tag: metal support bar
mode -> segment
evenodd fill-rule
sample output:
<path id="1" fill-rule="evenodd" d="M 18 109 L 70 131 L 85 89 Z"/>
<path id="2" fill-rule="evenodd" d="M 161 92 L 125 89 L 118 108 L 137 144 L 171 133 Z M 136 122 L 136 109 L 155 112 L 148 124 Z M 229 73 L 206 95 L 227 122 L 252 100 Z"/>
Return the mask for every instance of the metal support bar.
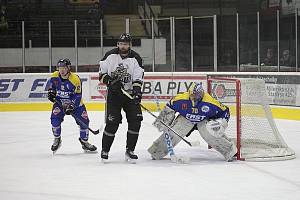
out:
<path id="1" fill-rule="evenodd" d="M 103 40 L 103 19 L 100 19 L 100 43 L 101 53 L 101 57 L 105 56 L 104 55 Z"/>
<path id="2" fill-rule="evenodd" d="M 257 62 L 258 68 L 259 73 L 261 70 L 260 53 L 260 14 L 261 13 L 257 12 L 257 49 L 258 49 L 257 54 L 258 60 Z"/>
<path id="3" fill-rule="evenodd" d="M 177 71 L 176 70 L 176 50 L 175 35 L 175 17 L 172 17 L 172 21 L 173 27 L 172 26 L 173 40 L 173 72 Z"/>
<path id="4" fill-rule="evenodd" d="M 49 47 L 49 73 L 51 73 L 52 63 L 52 44 L 51 29 L 51 22 L 49 19 L 48 24 L 48 33 L 49 39 L 48 37 Z"/>
<path id="5" fill-rule="evenodd" d="M 130 33 L 130 20 L 131 19 L 127 18 L 125 20 L 125 24 L 126 28 L 125 26 L 126 30 L 126 33 Z"/>
<path id="6" fill-rule="evenodd" d="M 280 29 L 279 14 L 279 10 L 277 10 L 277 61 L 278 73 L 280 70 Z"/>
<path id="7" fill-rule="evenodd" d="M 194 70 L 194 36 L 193 31 L 194 33 L 193 26 L 193 16 L 191 16 L 190 19 L 190 23 L 191 31 L 190 35 L 191 39 L 191 72 L 195 71 Z"/>
<path id="8" fill-rule="evenodd" d="M 173 21 L 171 16 L 170 19 L 170 37 L 171 51 L 171 72 L 173 72 Z"/>
<path id="9" fill-rule="evenodd" d="M 23 20 L 22 22 L 22 70 L 24 74 L 25 72 L 25 25 Z"/>
<path id="10" fill-rule="evenodd" d="M 74 43 L 75 47 L 75 70 L 77 73 L 78 69 L 78 48 L 77 43 L 78 45 L 77 38 L 77 20 L 74 20 L 74 25 L 75 39 L 75 45 Z"/>
<path id="11" fill-rule="evenodd" d="M 154 25 L 154 19 L 152 16 L 151 23 L 151 28 L 152 44 L 152 72 L 156 71 L 155 70 L 155 40 Z"/>
<path id="12" fill-rule="evenodd" d="M 214 72 L 217 72 L 218 70 L 218 64 L 217 57 L 218 59 L 217 46 L 218 46 L 217 43 L 217 17 L 215 14 L 213 17 L 213 21 L 214 37 Z"/>
<path id="13" fill-rule="evenodd" d="M 298 17 L 298 8 L 296 8 L 295 13 L 295 56 L 296 54 L 295 58 L 295 62 L 296 72 L 298 72 L 298 27 L 297 29 L 298 25 L 298 19 L 297 21 Z"/>
<path id="14" fill-rule="evenodd" d="M 237 72 L 241 71 L 240 70 L 240 66 L 239 51 L 240 51 L 239 46 L 239 15 L 240 14 L 236 13 L 236 44 L 237 42 L 236 46 L 237 44 L 236 48 L 237 48 L 236 53 L 237 59 L 236 57 L 237 61 L 236 59 L 237 65 Z"/>

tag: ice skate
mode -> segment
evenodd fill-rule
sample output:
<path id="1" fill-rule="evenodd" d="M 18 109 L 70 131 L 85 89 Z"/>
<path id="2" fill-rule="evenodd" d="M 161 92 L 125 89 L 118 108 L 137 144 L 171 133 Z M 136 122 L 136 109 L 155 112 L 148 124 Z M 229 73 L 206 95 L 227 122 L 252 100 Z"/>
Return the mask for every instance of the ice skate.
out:
<path id="1" fill-rule="evenodd" d="M 103 163 L 107 163 L 108 161 L 108 152 L 106 152 L 102 150 L 101 153 L 101 160 Z"/>
<path id="2" fill-rule="evenodd" d="M 51 149 L 53 153 L 53 156 L 56 152 L 60 147 L 62 142 L 61 137 L 55 137 L 53 143 L 51 147 Z"/>
<path id="3" fill-rule="evenodd" d="M 135 154 L 134 153 L 134 152 L 127 149 L 125 153 L 125 161 L 127 161 L 127 162 L 135 164 L 138 158 L 139 157 Z"/>
<path id="4" fill-rule="evenodd" d="M 96 152 L 97 148 L 97 147 L 91 144 L 87 141 L 85 141 L 80 138 L 79 137 L 80 144 L 81 142 L 82 148 L 83 150 L 88 153 L 91 152 Z"/>

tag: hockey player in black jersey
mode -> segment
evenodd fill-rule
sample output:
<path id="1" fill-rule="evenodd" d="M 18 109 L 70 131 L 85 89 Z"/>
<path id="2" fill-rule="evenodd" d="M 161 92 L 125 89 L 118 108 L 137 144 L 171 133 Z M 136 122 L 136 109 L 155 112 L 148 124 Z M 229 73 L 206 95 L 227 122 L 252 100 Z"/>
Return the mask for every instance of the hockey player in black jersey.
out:
<path id="1" fill-rule="evenodd" d="M 100 62 L 99 75 L 99 81 L 107 85 L 108 89 L 106 107 L 106 125 L 103 133 L 101 157 L 104 162 L 108 159 L 108 155 L 118 129 L 119 125 L 122 121 L 121 108 L 125 111 L 128 124 L 125 158 L 127 160 L 133 162 L 139 158 L 134 152 L 138 138 L 141 125 L 143 118 L 140 105 L 142 94 L 142 89 L 144 70 L 141 57 L 134 51 L 130 49 L 131 42 L 132 40 L 130 34 L 125 33 L 120 36 L 117 44 L 117 48 L 108 51 Z M 124 90 L 133 96 L 132 100 L 122 93 L 122 90 Z"/>

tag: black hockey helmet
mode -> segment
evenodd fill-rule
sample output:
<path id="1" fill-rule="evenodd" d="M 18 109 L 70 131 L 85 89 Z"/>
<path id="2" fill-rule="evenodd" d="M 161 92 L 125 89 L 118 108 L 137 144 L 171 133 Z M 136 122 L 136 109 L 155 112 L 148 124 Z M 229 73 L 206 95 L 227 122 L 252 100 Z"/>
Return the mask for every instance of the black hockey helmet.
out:
<path id="1" fill-rule="evenodd" d="M 118 40 L 118 42 L 129 42 L 129 44 L 132 40 L 132 39 L 129 33 L 124 33 L 122 34 L 121 34 Z"/>
<path id="2" fill-rule="evenodd" d="M 71 66 L 71 63 L 69 59 L 65 58 L 66 59 L 60 59 L 57 64 L 57 67 L 68 67 L 70 70 Z"/>

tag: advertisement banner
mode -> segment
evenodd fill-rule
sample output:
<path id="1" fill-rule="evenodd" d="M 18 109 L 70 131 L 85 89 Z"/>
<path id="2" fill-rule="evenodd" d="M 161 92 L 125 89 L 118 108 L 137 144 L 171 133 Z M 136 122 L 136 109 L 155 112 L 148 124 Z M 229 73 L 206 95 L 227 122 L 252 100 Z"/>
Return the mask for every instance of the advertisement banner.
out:
<path id="1" fill-rule="evenodd" d="M 296 75 L 274 75 L 270 74 L 270 75 L 239 74 L 235 75 L 221 74 L 220 73 L 217 75 L 213 74 L 209 74 L 208 77 L 226 77 L 224 76 L 231 78 L 251 78 L 262 79 L 265 81 L 265 85 L 266 93 L 268 100 L 269 104 L 275 105 L 294 106 L 300 106 L 300 99 L 299 101 L 300 95 L 299 91 L 300 83 L 300 77 Z"/>
<path id="2" fill-rule="evenodd" d="M 0 102 L 41 102 L 48 101 L 47 96 L 47 92 L 49 88 L 49 82 L 52 74 L 4 74 L 0 76 Z M 89 98 L 88 88 L 89 76 L 87 75 L 81 75 L 80 77 L 82 82 L 83 94 L 83 99 Z"/>
<path id="3" fill-rule="evenodd" d="M 178 93 L 185 92 L 190 86 L 192 82 L 201 82 L 206 91 L 207 87 L 206 76 L 212 77 L 223 76 L 235 78 L 256 78 L 263 79 L 266 84 L 266 93 L 270 104 L 292 106 L 300 106 L 300 80 L 299 75 L 274 75 L 237 74 L 203 73 L 168 73 L 170 72 L 156 73 L 149 72 L 145 74 L 143 88 L 143 101 L 155 101 L 158 99 L 161 101 L 167 101 Z M 51 74 L 46 73 L 44 74 L 0 74 L 0 102 L 47 102 L 47 91 L 49 87 L 49 82 Z M 99 83 L 98 77 L 98 73 L 78 73 L 82 82 L 83 100 L 86 102 L 94 101 L 99 102 L 105 102 L 106 90 L 106 86 Z M 218 94 L 222 96 L 222 89 L 220 85 L 218 88 L 214 88 Z M 234 95 L 234 89 L 227 89 L 225 93 Z"/>
<path id="4" fill-rule="evenodd" d="M 144 78 L 143 89 L 143 101 L 152 101 L 157 99 L 167 101 L 171 99 L 174 96 L 179 93 L 185 92 L 191 86 L 192 82 L 197 82 L 202 83 L 205 91 L 207 87 L 206 79 L 206 75 L 195 75 L 191 76 L 187 75 L 172 75 L 174 76 L 166 75 L 156 75 L 146 74 Z M 90 85 L 90 93 L 91 95 L 89 99 L 99 101 L 104 101 L 106 94 L 106 87 L 104 84 L 100 84 L 98 76 L 91 76 L 90 79 L 91 80 Z"/>

